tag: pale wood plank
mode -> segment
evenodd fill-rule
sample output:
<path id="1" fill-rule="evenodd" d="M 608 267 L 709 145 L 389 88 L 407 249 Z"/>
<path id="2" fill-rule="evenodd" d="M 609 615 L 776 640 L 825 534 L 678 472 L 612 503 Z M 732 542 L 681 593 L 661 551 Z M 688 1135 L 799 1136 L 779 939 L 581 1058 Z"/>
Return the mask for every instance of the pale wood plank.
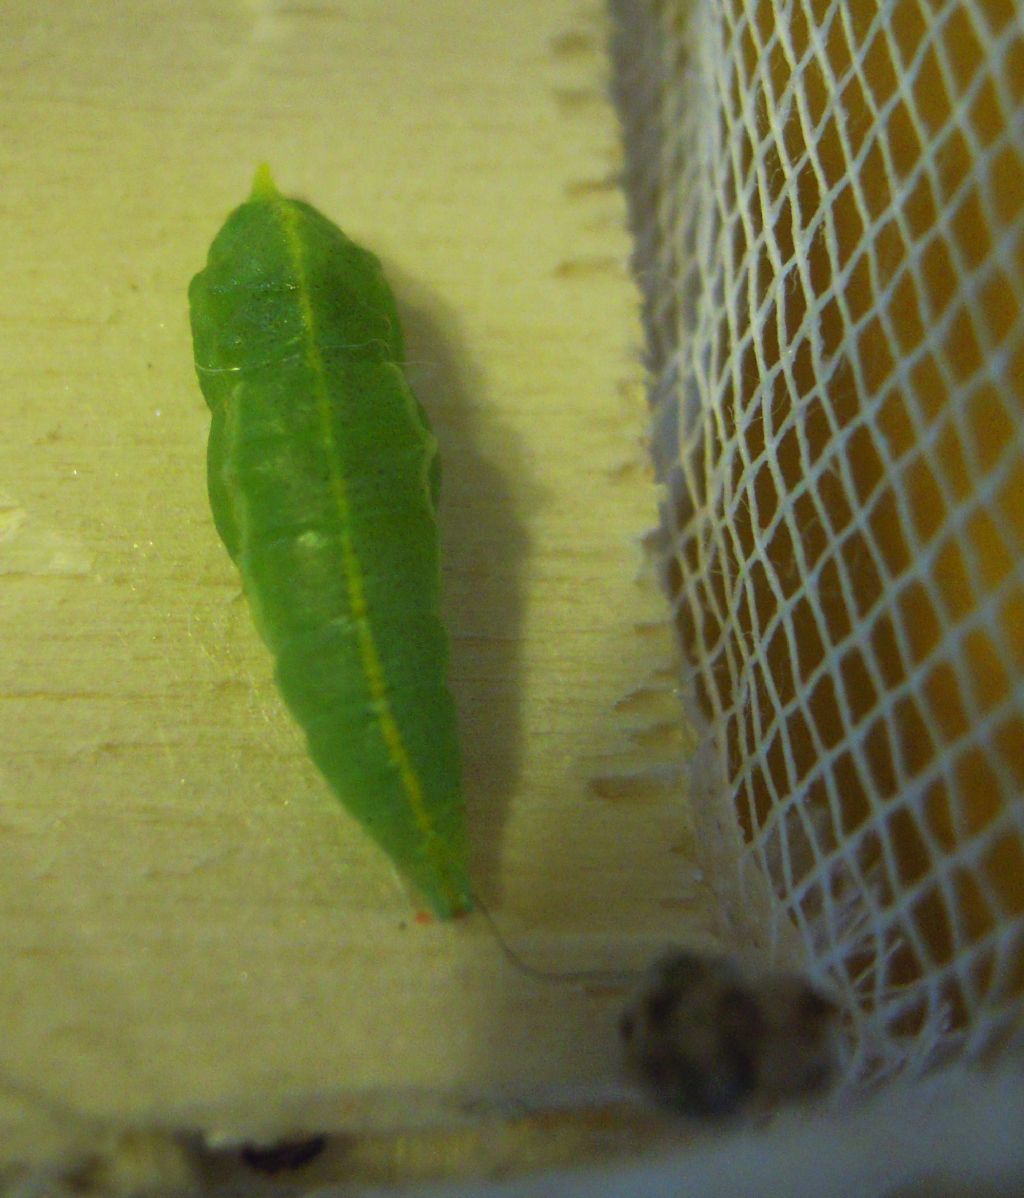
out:
<path id="1" fill-rule="evenodd" d="M 225 212 L 245 195 L 256 162 L 270 161 L 282 190 L 306 196 L 383 257 L 405 308 L 412 377 L 443 446 L 446 610 L 454 641 L 453 683 L 462 718 L 477 885 L 518 952 L 560 969 L 644 963 L 665 941 L 712 939 L 710 890 L 695 870 L 689 819 L 674 770 L 683 752 L 663 600 L 649 578 L 639 539 L 656 521 L 656 497 L 646 462 L 636 293 L 630 280 L 615 118 L 606 97 L 602 6 L 547 0 L 497 6 L 447 0 L 286 5 L 72 1 L 47 8 L 21 0 L 7 6 L 0 59 L 6 269 L 0 275 L 4 430 L 0 454 L 0 912 L 7 967 L 0 972 L 1 1071 L 10 1091 L 3 1152 L 52 1151 L 43 1129 L 69 1107 L 91 1118 L 274 1132 L 319 1095 L 348 1127 L 450 1119 L 463 1102 L 573 1093 L 614 1079 L 617 993 L 538 983 L 512 970 L 480 916 L 453 927 L 420 926 L 386 863 L 353 827 L 316 774 L 272 686 L 271 671 L 209 517 L 204 488 L 205 409 L 191 373 L 185 290 Z"/>

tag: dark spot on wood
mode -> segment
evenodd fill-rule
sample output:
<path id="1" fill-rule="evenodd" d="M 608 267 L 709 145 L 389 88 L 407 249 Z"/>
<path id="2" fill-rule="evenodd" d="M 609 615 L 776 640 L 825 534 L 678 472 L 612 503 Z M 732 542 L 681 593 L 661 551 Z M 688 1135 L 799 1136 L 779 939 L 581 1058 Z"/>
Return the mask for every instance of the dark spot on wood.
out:
<path id="1" fill-rule="evenodd" d="M 604 176 L 572 180 L 564 186 L 564 195 L 571 200 L 583 199 L 596 195 L 612 193 L 620 189 L 621 185 L 621 175 L 616 172 Z"/>
<path id="2" fill-rule="evenodd" d="M 318 1135 L 304 1140 L 284 1141 L 269 1146 L 247 1145 L 242 1149 L 241 1156 L 246 1165 L 261 1173 L 274 1174 L 280 1172 L 296 1170 L 308 1164 L 322 1153 L 326 1145 L 327 1139 L 325 1135 Z"/>
<path id="3" fill-rule="evenodd" d="M 564 260 L 556 266 L 553 273 L 555 277 L 565 279 L 588 278 L 603 274 L 622 275 L 624 270 L 622 261 L 618 257 L 596 255 L 588 258 L 570 259 Z"/>
<path id="4" fill-rule="evenodd" d="M 594 41 L 587 35 L 578 31 L 567 31 L 551 39 L 551 47 L 554 54 L 559 57 L 570 58 L 590 53 L 594 48 Z"/>
<path id="5" fill-rule="evenodd" d="M 633 1036 L 635 1029 L 635 1022 L 633 1018 L 630 1014 L 624 1014 L 619 1021 L 619 1031 L 620 1037 L 627 1042 Z"/>
<path id="6" fill-rule="evenodd" d="M 609 775 L 588 779 L 588 789 L 598 798 L 615 803 L 651 804 L 663 801 L 674 791 L 674 782 L 668 774 L 659 775 L 649 771 L 631 774 Z"/>
<path id="7" fill-rule="evenodd" d="M 600 91 L 590 88 L 555 88 L 552 93 L 558 106 L 563 112 L 572 113 L 591 108 L 604 103 L 604 96 Z"/>

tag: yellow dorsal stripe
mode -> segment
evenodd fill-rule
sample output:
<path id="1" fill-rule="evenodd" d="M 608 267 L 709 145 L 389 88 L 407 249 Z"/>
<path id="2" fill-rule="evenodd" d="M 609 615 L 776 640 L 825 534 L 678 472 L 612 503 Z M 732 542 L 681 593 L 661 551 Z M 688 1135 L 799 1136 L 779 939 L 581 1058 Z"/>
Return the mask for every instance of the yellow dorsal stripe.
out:
<path id="1" fill-rule="evenodd" d="M 391 761 L 398 773 L 416 824 L 424 838 L 425 847 L 436 868 L 448 901 L 457 910 L 461 901 L 452 884 L 444 860 L 438 852 L 438 837 L 426 804 L 422 784 L 409 756 L 391 706 L 380 657 L 371 627 L 365 594 L 363 570 L 351 536 L 351 513 L 345 481 L 339 470 L 324 363 L 316 342 L 316 324 L 310 300 L 302 243 L 293 210 L 275 189 L 273 196 L 264 191 L 256 198 L 273 204 L 280 216 L 286 243 L 296 272 L 297 290 L 305 336 L 305 360 L 314 378 L 314 390 L 323 438 L 328 449 L 329 479 L 342 531 L 342 558 L 352 617 L 357 629 L 362 668 L 373 702 L 382 737 Z"/>

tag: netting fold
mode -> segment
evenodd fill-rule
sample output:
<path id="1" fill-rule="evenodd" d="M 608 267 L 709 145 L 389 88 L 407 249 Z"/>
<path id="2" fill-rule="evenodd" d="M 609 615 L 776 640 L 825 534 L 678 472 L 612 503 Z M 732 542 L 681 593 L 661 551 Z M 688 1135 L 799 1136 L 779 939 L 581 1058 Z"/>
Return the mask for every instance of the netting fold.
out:
<path id="1" fill-rule="evenodd" d="M 663 487 L 667 584 L 689 664 L 686 686 L 705 725 L 698 815 L 708 844 L 733 857 L 724 908 L 739 913 L 764 878 L 774 894 L 769 920 L 797 928 L 810 964 L 840 988 L 856 1015 L 851 1077 L 923 1069 L 941 1057 L 971 1058 L 1020 1034 L 1024 981 L 1024 23 L 1012 0 L 616 0 L 616 65 L 651 378 L 654 460 Z"/>

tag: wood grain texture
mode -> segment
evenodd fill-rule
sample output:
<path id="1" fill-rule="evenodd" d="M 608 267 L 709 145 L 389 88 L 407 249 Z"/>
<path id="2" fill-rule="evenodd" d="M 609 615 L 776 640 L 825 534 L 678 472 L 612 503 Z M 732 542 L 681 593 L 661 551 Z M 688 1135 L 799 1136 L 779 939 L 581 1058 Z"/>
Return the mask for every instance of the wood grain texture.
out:
<path id="1" fill-rule="evenodd" d="M 0 53 L 5 268 L 0 277 L 4 430 L 0 451 L 0 921 L 6 964 L 0 975 L 0 1143 L 7 1158 L 46 1154 L 102 1125 L 202 1126 L 224 1135 L 272 1134 L 312 1120 L 356 1129 L 449 1120 L 468 1103 L 569 1095 L 615 1078 L 617 993 L 538 983 L 511 969 L 478 915 L 453 927 L 417 924 L 389 867 L 327 792 L 281 702 L 206 505 L 203 459 L 208 417 L 192 375 L 185 290 L 214 231 L 264 159 L 288 193 L 311 198 L 382 259 L 403 311 L 412 383 L 434 422 L 446 471 L 441 515 L 446 622 L 453 638 L 452 686 L 460 712 L 475 886 L 519 953 L 552 969 L 642 965 L 668 941 L 711 944 L 710 892 L 698 872 L 677 769 L 685 747 L 671 687 L 675 671 L 662 598 L 649 579 L 639 539 L 657 517 L 647 460 L 636 296 L 630 278 L 615 119 L 607 98 L 601 5 L 539 0 L 498 7 L 450 0 L 300 4 L 15 3 L 6 6 Z"/>

